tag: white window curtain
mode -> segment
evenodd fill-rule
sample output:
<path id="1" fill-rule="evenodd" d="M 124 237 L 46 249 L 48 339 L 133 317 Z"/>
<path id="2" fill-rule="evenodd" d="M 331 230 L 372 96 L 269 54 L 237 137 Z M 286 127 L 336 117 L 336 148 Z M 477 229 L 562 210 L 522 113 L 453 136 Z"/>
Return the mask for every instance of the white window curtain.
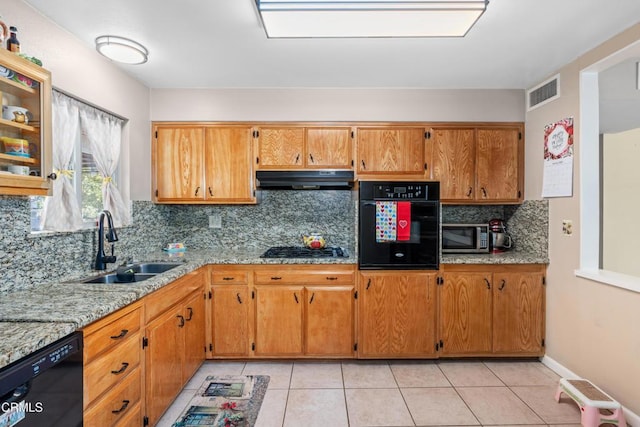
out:
<path id="1" fill-rule="evenodd" d="M 92 154 L 98 170 L 103 178 L 102 192 L 103 198 L 103 207 L 111 212 L 115 226 L 131 225 L 131 217 L 129 209 L 115 183 L 113 179 L 113 175 L 118 167 L 120 157 L 123 121 L 109 114 L 93 108 L 88 107 L 80 109 L 80 124 L 84 141 Z"/>
<path id="2" fill-rule="evenodd" d="M 80 206 L 74 189 L 72 164 L 75 142 L 78 138 L 79 126 L 79 110 L 74 100 L 57 91 L 53 91 L 52 108 L 52 153 L 53 169 L 57 176 L 53 183 L 52 197 L 46 198 L 43 213 L 43 229 L 50 231 L 75 231 L 82 228 L 83 224 Z"/>

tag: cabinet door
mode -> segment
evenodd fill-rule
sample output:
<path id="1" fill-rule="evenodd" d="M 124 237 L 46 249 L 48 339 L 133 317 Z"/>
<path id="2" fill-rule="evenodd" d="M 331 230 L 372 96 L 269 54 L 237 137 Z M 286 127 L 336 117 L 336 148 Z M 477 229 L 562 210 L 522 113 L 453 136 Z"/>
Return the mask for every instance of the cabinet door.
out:
<path id="1" fill-rule="evenodd" d="M 213 352 L 214 356 L 247 356 L 249 352 L 249 293 L 247 285 L 212 285 L 212 302 L 211 308 L 213 328 Z"/>
<path id="2" fill-rule="evenodd" d="M 147 325 L 145 336 L 148 340 L 148 346 L 145 350 L 145 359 L 146 381 L 145 386 L 146 414 L 149 418 L 149 425 L 155 425 L 164 411 L 177 395 L 183 386 L 182 356 L 184 349 L 184 336 L 183 329 L 179 327 L 181 322 L 178 316 L 183 314 L 179 308 L 171 309 Z"/>
<path id="3" fill-rule="evenodd" d="M 359 174 L 403 174 L 417 176 L 423 176 L 425 172 L 425 150 L 424 129 L 420 128 L 359 128 L 357 132 L 358 136 L 357 146 L 358 158 L 357 170 Z"/>
<path id="4" fill-rule="evenodd" d="M 441 345 L 441 351 L 443 355 L 491 353 L 492 345 L 491 335 L 492 327 L 492 292 L 491 273 L 462 273 L 447 273 L 443 275 L 444 282 L 439 288 L 440 320 L 439 318 Z"/>
<path id="5" fill-rule="evenodd" d="M 0 169 L 6 171 L 11 165 L 29 169 L 26 174 L 4 173 L 0 174 L 0 195 L 37 195 L 44 196 L 51 195 L 53 184 L 49 177 L 52 172 L 52 108 L 51 73 L 45 69 L 21 58 L 5 49 L 0 49 L 0 64 L 6 72 L 0 79 L 0 100 L 6 110 L 4 116 L 0 113 Z M 28 84 L 29 79 L 34 84 Z"/>
<path id="6" fill-rule="evenodd" d="M 205 196 L 206 200 L 225 202 L 255 202 L 253 183 L 253 166 L 252 129 L 248 127 L 207 127 L 205 133 L 205 155 L 206 187 Z"/>
<path id="7" fill-rule="evenodd" d="M 516 202 L 520 200 L 522 195 L 521 190 L 520 176 L 522 167 L 520 159 L 521 153 L 521 132 L 517 127 L 508 129 L 477 129 L 477 181 L 476 196 L 477 200 L 490 201 Z"/>
<path id="8" fill-rule="evenodd" d="M 493 353 L 530 353 L 534 355 L 542 354 L 542 340 L 544 336 L 544 296 L 543 275 L 539 273 L 494 273 L 493 326 Z"/>
<path id="9" fill-rule="evenodd" d="M 256 318 L 255 333 L 255 356 L 286 356 L 301 355 L 303 351 L 303 312 L 304 294 L 302 286 L 295 286 L 265 285 L 256 287 L 255 314 Z"/>
<path id="10" fill-rule="evenodd" d="M 431 166 L 431 179 L 440 182 L 440 200 L 445 201 L 466 201 L 473 200 L 475 196 L 475 132 L 474 128 L 452 129 L 445 129 L 433 128 L 431 132 L 432 153 Z"/>
<path id="11" fill-rule="evenodd" d="M 436 309 L 436 293 L 432 275 L 426 273 L 398 272 L 389 273 L 360 273 L 359 310 L 360 323 L 359 336 L 359 347 L 360 355 L 366 357 L 422 357 L 435 355 Z"/>
<path id="12" fill-rule="evenodd" d="M 305 354 L 323 356 L 339 356 L 352 357 L 354 342 L 354 286 L 306 286 L 306 349 Z"/>
<path id="13" fill-rule="evenodd" d="M 263 127 L 258 130 L 259 134 L 258 147 L 258 168 L 263 169 L 297 169 L 302 168 L 305 159 L 304 144 L 304 127 L 295 128 Z"/>
<path id="14" fill-rule="evenodd" d="M 203 292 L 199 291 L 192 294 L 187 300 L 184 305 L 183 316 L 185 320 L 183 328 L 184 337 L 183 385 L 187 382 L 204 361 L 206 352 L 205 345 L 205 305 Z"/>
<path id="15" fill-rule="evenodd" d="M 305 157 L 305 165 L 309 168 L 322 168 L 351 169 L 353 166 L 353 155 L 351 133 L 351 128 L 306 128 L 306 137 L 307 153 Z"/>
<path id="16" fill-rule="evenodd" d="M 183 200 L 204 200 L 205 191 L 203 187 L 204 171 L 203 165 L 204 143 L 204 128 L 188 127 L 158 127 L 155 148 L 155 161 L 156 197 L 158 201 Z"/>

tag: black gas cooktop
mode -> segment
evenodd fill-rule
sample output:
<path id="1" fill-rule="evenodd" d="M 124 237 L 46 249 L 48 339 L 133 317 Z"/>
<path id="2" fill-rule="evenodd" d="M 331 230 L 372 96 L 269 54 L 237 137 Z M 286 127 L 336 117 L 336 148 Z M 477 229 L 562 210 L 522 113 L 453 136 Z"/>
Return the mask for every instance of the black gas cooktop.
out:
<path id="1" fill-rule="evenodd" d="M 348 257 L 348 253 L 345 249 L 338 247 L 327 247 L 320 249 L 312 249 L 304 247 L 289 246 L 270 247 L 265 253 L 260 256 L 263 258 L 325 258 Z"/>

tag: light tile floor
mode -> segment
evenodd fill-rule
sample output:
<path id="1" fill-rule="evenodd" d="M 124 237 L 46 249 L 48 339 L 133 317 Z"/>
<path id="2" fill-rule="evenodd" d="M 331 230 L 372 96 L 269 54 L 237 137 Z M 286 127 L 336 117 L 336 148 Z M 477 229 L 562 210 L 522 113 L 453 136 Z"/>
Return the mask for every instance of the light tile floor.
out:
<path id="1" fill-rule="evenodd" d="M 158 423 L 160 427 L 170 427 L 208 375 L 238 375 L 243 374 L 270 375 L 270 382 L 255 427 L 353 427 L 463 426 L 489 425 L 494 426 L 580 426 L 580 411 L 572 400 L 564 397 L 559 404 L 553 398 L 559 378 L 555 373 L 537 361 L 490 360 L 484 361 L 366 361 L 322 362 L 308 361 L 240 362 L 206 361 Z"/>

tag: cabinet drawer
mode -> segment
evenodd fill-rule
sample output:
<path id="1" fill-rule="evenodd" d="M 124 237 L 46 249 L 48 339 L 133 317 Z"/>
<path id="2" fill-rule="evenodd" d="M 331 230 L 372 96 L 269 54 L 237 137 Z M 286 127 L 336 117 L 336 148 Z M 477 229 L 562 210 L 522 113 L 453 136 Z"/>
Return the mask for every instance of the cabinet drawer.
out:
<path id="1" fill-rule="evenodd" d="M 205 281 L 204 272 L 207 268 L 203 268 L 192 272 L 156 291 L 150 294 L 144 298 L 145 308 L 145 324 L 186 297 L 194 291 L 202 288 Z"/>
<path id="2" fill-rule="evenodd" d="M 84 412 L 84 425 L 89 426 L 112 426 L 128 417 L 130 411 L 134 412 L 139 405 L 141 394 L 141 377 L 140 368 L 137 368 L 121 382 L 117 384 L 114 388 L 87 410 Z"/>
<path id="3" fill-rule="evenodd" d="M 255 284 L 329 284 L 333 285 L 342 284 L 354 284 L 354 272 L 323 270 L 302 270 L 296 271 L 266 270 L 255 272 Z"/>
<path id="4" fill-rule="evenodd" d="M 118 345 L 134 334 L 140 329 L 141 321 L 141 307 L 118 316 L 112 320 L 110 316 L 106 318 L 104 326 L 100 327 L 103 322 L 97 325 L 98 329 L 96 330 L 92 327 L 85 329 L 84 346 L 84 364 L 88 363 L 101 353 Z"/>
<path id="5" fill-rule="evenodd" d="M 135 369 L 140 365 L 141 341 L 139 332 L 130 337 L 118 347 L 94 360 L 84 367 L 84 399 L 85 407 L 92 403 L 96 398 L 119 382 L 125 378 Z"/>
<path id="6" fill-rule="evenodd" d="M 248 284 L 248 271 L 229 271 L 221 270 L 219 271 L 213 271 L 212 276 L 212 284 Z"/>

